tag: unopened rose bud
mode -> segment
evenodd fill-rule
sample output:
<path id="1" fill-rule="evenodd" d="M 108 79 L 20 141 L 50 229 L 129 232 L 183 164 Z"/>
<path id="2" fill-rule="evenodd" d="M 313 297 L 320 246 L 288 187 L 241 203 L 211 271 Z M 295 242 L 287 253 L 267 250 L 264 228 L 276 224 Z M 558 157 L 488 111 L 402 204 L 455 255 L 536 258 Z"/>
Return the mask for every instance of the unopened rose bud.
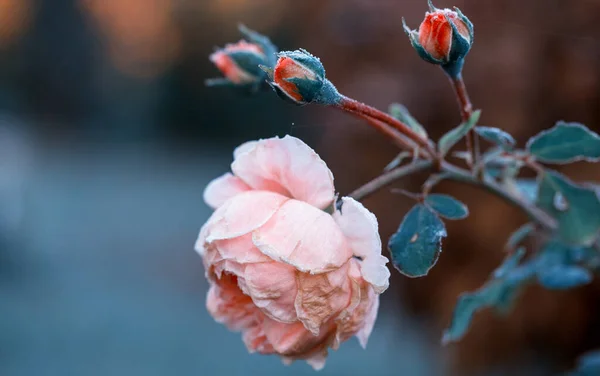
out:
<path id="1" fill-rule="evenodd" d="M 282 52 L 278 54 L 279 58 L 273 70 L 266 69 L 269 75 L 269 83 L 280 97 L 298 105 L 304 105 L 310 103 L 315 103 L 329 105 L 336 103 L 339 100 L 340 96 L 332 83 L 325 78 L 325 70 L 319 59 L 304 50 Z"/>
<path id="2" fill-rule="evenodd" d="M 225 78 L 219 79 L 212 79 L 207 81 L 208 86 L 221 85 L 252 87 L 255 88 L 266 79 L 266 75 L 261 66 L 274 66 L 276 49 L 268 38 L 249 29 L 242 25 L 239 28 L 241 33 L 245 36 L 247 40 L 242 40 L 234 44 L 229 44 L 210 55 L 210 59 L 222 73 Z"/>
<path id="3" fill-rule="evenodd" d="M 227 79 L 232 83 L 237 85 L 250 84 L 255 83 L 262 79 L 263 73 L 259 66 L 266 64 L 266 57 L 261 48 L 254 44 L 242 40 L 234 44 L 229 44 L 224 48 L 216 51 L 210 55 L 210 59 Z"/>
<path id="4" fill-rule="evenodd" d="M 430 12 L 426 13 L 425 18 L 418 30 L 411 30 L 404 22 L 404 27 L 405 31 L 409 37 L 414 48 L 423 59 L 431 63 L 441 65 L 451 77 L 460 74 L 465 57 L 469 51 L 473 42 L 473 25 L 465 15 L 456 7 L 452 10 L 448 9 L 436 9 L 429 0 Z"/>

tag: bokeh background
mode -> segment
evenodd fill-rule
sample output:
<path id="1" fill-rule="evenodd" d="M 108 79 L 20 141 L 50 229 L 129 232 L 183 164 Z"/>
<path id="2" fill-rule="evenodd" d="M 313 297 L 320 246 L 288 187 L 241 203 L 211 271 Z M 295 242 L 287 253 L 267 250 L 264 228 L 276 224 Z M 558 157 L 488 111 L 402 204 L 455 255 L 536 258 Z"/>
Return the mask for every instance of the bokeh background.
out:
<path id="1" fill-rule="evenodd" d="M 204 185 L 228 169 L 232 148 L 246 140 L 288 134 L 303 138 L 321 154 L 335 174 L 337 189 L 343 194 L 376 176 L 395 153 L 393 146 L 367 126 L 343 114 L 316 107 L 295 108 L 269 93 L 247 98 L 229 90 L 204 88 L 203 79 L 219 75 L 206 56 L 217 46 L 240 39 L 235 26 L 242 22 L 270 36 L 281 49 L 306 48 L 323 59 L 330 78 L 343 93 L 384 109 L 394 100 L 406 104 L 436 138 L 460 120 L 450 87 L 439 70 L 417 59 L 401 28 L 401 16 L 416 28 L 426 9 L 426 0 L 0 0 L 0 375 L 313 375 L 312 369 L 301 362 L 285 368 L 277 358 L 248 355 L 238 335 L 213 322 L 203 306 L 207 288 L 201 261 L 192 249 L 199 228 L 211 213 L 201 199 Z M 460 292 L 478 288 L 502 258 L 502 244 L 510 232 L 527 220 L 522 214 L 495 198 L 468 187 L 444 183 L 438 188 L 452 193 L 469 204 L 472 215 L 465 221 L 448 223 L 449 234 L 439 263 L 427 278 L 410 281 L 393 272 L 392 287 L 383 296 L 379 319 L 366 352 L 353 339 L 332 355 L 321 375 L 550 375 L 570 368 L 579 353 L 600 345 L 600 287 L 596 284 L 562 294 L 529 287 L 509 317 L 496 317 L 487 312 L 478 315 L 468 336 L 461 343 L 442 348 L 438 343 Z M 482 122 L 511 131 L 520 142 L 559 119 L 582 122 L 597 130 L 600 126 L 600 7 L 599 0 L 437 0 L 438 7 L 458 5 L 476 25 L 476 41 L 466 65 L 465 79 L 476 107 L 484 109 Z M 383 238 L 392 233 L 411 204 L 402 196 L 383 191 L 364 202 L 379 217 Z M 581 163 L 565 170 L 572 178 L 600 181 L 599 167 Z M 397 184 L 406 189 L 418 189 L 422 175 Z"/>

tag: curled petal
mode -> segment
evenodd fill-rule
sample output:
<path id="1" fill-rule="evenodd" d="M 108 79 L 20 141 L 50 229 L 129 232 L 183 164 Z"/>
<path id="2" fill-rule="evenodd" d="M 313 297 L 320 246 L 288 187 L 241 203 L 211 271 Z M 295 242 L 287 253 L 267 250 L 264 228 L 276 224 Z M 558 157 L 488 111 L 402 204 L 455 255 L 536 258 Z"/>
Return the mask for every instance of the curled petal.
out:
<path id="1" fill-rule="evenodd" d="M 389 285 L 390 272 L 386 266 L 388 259 L 381 255 L 382 245 L 378 230 L 378 225 L 376 217 L 359 202 L 349 197 L 343 197 L 341 209 L 336 211 L 333 215 L 333 217 L 343 233 L 354 255 L 362 259 L 361 266 L 362 275 L 365 280 L 374 286 L 376 292 L 381 293 L 387 289 Z"/>
<path id="2" fill-rule="evenodd" d="M 230 173 L 226 173 L 220 177 L 213 180 L 208 184 L 204 192 L 204 200 L 211 208 L 215 209 L 221 206 L 229 199 L 241 193 L 252 189 L 240 179 L 234 176 Z"/>
<path id="3" fill-rule="evenodd" d="M 273 192 L 261 191 L 248 191 L 235 196 L 216 210 L 206 223 L 205 236 L 205 242 L 211 243 L 216 240 L 229 239 L 241 236 L 250 232 L 265 224 L 278 210 L 281 205 L 289 199 Z"/>
<path id="4" fill-rule="evenodd" d="M 295 137 L 287 136 L 281 139 L 273 138 L 259 141 L 254 144 L 242 145 L 240 151 L 236 150 L 236 158 L 231 166 L 233 173 L 254 189 L 272 191 L 305 202 L 322 209 L 330 205 L 334 198 L 333 175 L 324 162 L 310 147 Z"/>
<path id="5" fill-rule="evenodd" d="M 255 305 L 264 313 L 269 317 L 280 322 L 291 323 L 297 320 L 296 311 L 294 307 L 294 303 L 297 293 L 295 269 L 289 265 L 273 262 L 267 263 L 247 264 L 244 275 L 245 285 L 245 291 L 252 299 Z"/>
<path id="6" fill-rule="evenodd" d="M 292 199 L 284 203 L 267 223 L 253 232 L 253 241 L 260 251 L 275 260 L 284 262 L 294 266 L 300 271 L 315 274 L 322 273 L 336 269 L 343 265 L 353 254 L 348 247 L 342 233 L 331 215 L 303 202 Z"/>
<path id="7" fill-rule="evenodd" d="M 342 312 L 350 304 L 351 292 L 350 281 L 348 277 L 348 262 L 344 266 L 332 272 L 314 275 L 299 273 L 297 277 L 298 283 L 298 292 L 295 303 L 296 310 L 298 314 L 298 318 L 311 333 L 316 336 L 320 334 L 321 327 L 328 321 Z"/>

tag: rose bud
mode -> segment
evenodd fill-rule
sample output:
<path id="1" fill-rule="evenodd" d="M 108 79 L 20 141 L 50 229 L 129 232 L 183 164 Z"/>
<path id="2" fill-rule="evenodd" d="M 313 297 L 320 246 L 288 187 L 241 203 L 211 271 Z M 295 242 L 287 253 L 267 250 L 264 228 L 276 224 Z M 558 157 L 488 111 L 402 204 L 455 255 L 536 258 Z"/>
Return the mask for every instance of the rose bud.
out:
<path id="1" fill-rule="evenodd" d="M 248 29 L 244 26 L 240 24 L 239 30 L 244 34 L 248 41 L 242 40 L 234 44 L 228 44 L 224 48 L 216 50 L 209 58 L 221 72 L 225 78 L 207 80 L 207 85 L 211 86 L 218 85 L 226 85 L 256 87 L 265 80 L 266 74 L 259 66 L 274 66 L 276 49 L 272 44 L 268 38 Z"/>
<path id="2" fill-rule="evenodd" d="M 222 73 L 229 82 L 237 85 L 250 84 L 258 82 L 263 74 L 259 66 L 266 64 L 266 57 L 260 47 L 242 40 L 234 44 L 229 44 L 224 48 L 216 51 L 210 55 L 210 59 Z"/>
<path id="3" fill-rule="evenodd" d="M 216 321 L 224 324 L 231 330 L 240 331 L 249 352 L 280 355 L 286 364 L 299 359 L 305 360 L 316 369 L 323 368 L 328 348 L 336 349 L 351 336 L 356 336 L 362 346 L 366 346 L 377 315 L 380 294 L 387 289 L 390 273 L 386 266 L 387 258 L 381 255 L 381 244 L 376 217 L 353 198 L 342 198 L 336 206 L 332 173 L 316 153 L 299 139 L 287 136 L 282 139 L 274 138 L 246 143 L 235 150 L 231 171 L 211 182 L 204 192 L 205 202 L 216 210 L 201 229 L 195 248 L 202 258 L 210 288 L 207 297 L 207 309 Z"/>
<path id="4" fill-rule="evenodd" d="M 456 7 L 454 11 L 449 9 L 436 9 L 429 0 L 430 12 L 426 13 L 424 21 L 420 25 L 419 30 L 410 30 L 403 19 L 404 29 L 410 39 L 413 46 L 421 58 L 431 63 L 441 65 L 450 75 L 455 76 L 461 71 L 464 62 L 464 58 L 468 53 L 473 42 L 473 25 L 465 15 Z"/>
<path id="5" fill-rule="evenodd" d="M 273 70 L 265 69 L 269 76 L 269 83 L 280 97 L 293 103 L 299 105 L 304 105 L 309 103 L 328 104 L 336 103 L 341 97 L 331 82 L 325 78 L 325 70 L 322 64 L 318 58 L 312 55 L 305 50 L 301 49 L 302 50 L 281 52 L 278 55 L 278 59 Z"/>

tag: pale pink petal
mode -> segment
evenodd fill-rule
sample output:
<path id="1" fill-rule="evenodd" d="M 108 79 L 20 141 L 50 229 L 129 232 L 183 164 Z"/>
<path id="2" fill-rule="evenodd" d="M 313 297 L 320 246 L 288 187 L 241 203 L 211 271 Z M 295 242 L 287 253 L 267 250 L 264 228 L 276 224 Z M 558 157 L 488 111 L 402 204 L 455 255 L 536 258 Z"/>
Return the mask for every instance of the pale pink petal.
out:
<path id="1" fill-rule="evenodd" d="M 323 352 L 319 352 L 313 355 L 306 359 L 306 362 L 316 371 L 322 370 L 324 368 L 326 361 L 327 352 Z"/>
<path id="2" fill-rule="evenodd" d="M 194 248 L 201 256 L 203 255 L 206 249 L 206 239 L 207 227 L 207 223 L 205 223 L 201 228 L 199 234 L 199 235 L 196 241 Z"/>
<path id="3" fill-rule="evenodd" d="M 284 355 L 294 355 L 302 352 L 306 347 L 310 347 L 312 334 L 305 329 L 302 323 L 298 322 L 289 324 L 278 322 L 269 318 L 265 318 L 263 322 L 263 329 L 265 334 L 277 353 Z"/>
<path id="4" fill-rule="evenodd" d="M 282 261 L 294 266 L 300 271 L 316 274 L 333 270 L 341 266 L 353 255 L 347 244 L 344 237 L 331 215 L 303 202 L 293 199 L 284 203 L 267 223 L 253 232 L 253 241 L 260 251 L 275 260 Z"/>
<path id="5" fill-rule="evenodd" d="M 290 323 L 297 321 L 296 311 L 294 307 L 294 303 L 297 293 L 295 269 L 287 264 L 273 262 L 265 263 L 248 264 L 245 269 L 244 277 L 245 285 L 245 291 L 252 299 L 255 305 L 268 316 L 273 319 L 281 322 Z"/>
<path id="6" fill-rule="evenodd" d="M 220 255 L 222 259 L 232 260 L 242 264 L 269 262 L 274 260 L 265 255 L 253 244 L 251 232 L 241 236 L 229 239 L 217 240 L 211 243 L 210 247 L 214 247 Z"/>
<path id="7" fill-rule="evenodd" d="M 239 178 L 234 176 L 230 173 L 227 173 L 213 180 L 208 184 L 204 191 L 204 201 L 211 207 L 215 209 L 224 204 L 229 199 L 243 192 L 250 190 L 251 188 Z"/>
<path id="8" fill-rule="evenodd" d="M 248 152 L 252 150 L 260 141 L 248 141 L 244 143 L 235 148 L 233 153 L 234 159 L 236 159 L 243 154 Z"/>
<path id="9" fill-rule="evenodd" d="M 351 289 L 350 280 L 348 277 L 348 262 L 340 268 L 331 272 L 315 275 L 299 273 L 297 277 L 298 283 L 298 293 L 295 302 L 295 306 L 299 319 L 310 332 L 315 336 L 319 335 L 321 329 L 324 324 L 334 317 L 340 314 L 351 302 Z"/>
<path id="10" fill-rule="evenodd" d="M 262 328 L 262 325 L 259 324 L 254 326 L 249 329 L 244 331 L 242 337 L 243 341 L 247 348 L 250 353 L 257 352 L 261 354 L 271 354 L 275 352 L 271 344 L 265 334 Z"/>
<path id="11" fill-rule="evenodd" d="M 251 299 L 247 296 L 243 294 L 234 281 L 225 280 L 217 284 L 211 284 L 207 297 L 206 305 L 208 311 L 217 322 L 224 324 L 231 330 L 235 331 L 250 327 L 257 324 L 257 316 L 260 312 L 252 303 Z"/>
<path id="12" fill-rule="evenodd" d="M 254 189 L 261 190 L 267 190 L 306 202 L 318 208 L 324 209 L 331 204 L 334 198 L 333 176 L 323 160 L 307 145 L 296 137 L 286 136 L 282 139 L 276 138 L 261 140 L 249 146 L 243 146 L 242 150 L 236 152 L 236 158 L 231 166 L 233 173 Z"/>
<path id="13" fill-rule="evenodd" d="M 265 224 L 278 210 L 281 206 L 288 198 L 272 192 L 260 191 L 248 191 L 235 196 L 229 200 L 215 211 L 206 224 L 206 233 L 205 242 L 209 243 L 218 240 L 235 238 L 251 232 Z"/>
<path id="14" fill-rule="evenodd" d="M 389 285 L 390 272 L 386 266 L 388 259 L 381 255 L 382 245 L 378 230 L 378 225 L 376 217 L 359 202 L 349 197 L 343 197 L 342 202 L 341 209 L 336 211 L 333 215 L 333 217 L 343 233 L 354 255 L 362 259 L 361 266 L 362 274 L 365 280 L 373 285 L 377 293 L 381 293 L 387 289 Z"/>
<path id="15" fill-rule="evenodd" d="M 364 348 L 366 348 L 368 340 L 372 332 L 377 317 L 379 305 L 379 295 L 371 290 L 370 295 L 371 304 L 367 310 L 365 315 L 363 319 L 364 320 L 361 328 L 356 334 L 360 344 Z"/>
<path id="16" fill-rule="evenodd" d="M 354 335 L 356 335 L 362 347 L 365 347 L 374 325 L 377 314 L 379 302 L 379 295 L 374 291 L 373 286 L 366 282 L 351 266 L 349 274 L 351 279 L 354 280 L 353 288 L 359 287 L 354 292 L 358 292 L 359 296 L 359 301 L 354 309 L 345 311 L 337 320 L 337 329 L 336 336 L 333 347 L 334 349 L 338 347 L 340 343 L 345 341 Z"/>

